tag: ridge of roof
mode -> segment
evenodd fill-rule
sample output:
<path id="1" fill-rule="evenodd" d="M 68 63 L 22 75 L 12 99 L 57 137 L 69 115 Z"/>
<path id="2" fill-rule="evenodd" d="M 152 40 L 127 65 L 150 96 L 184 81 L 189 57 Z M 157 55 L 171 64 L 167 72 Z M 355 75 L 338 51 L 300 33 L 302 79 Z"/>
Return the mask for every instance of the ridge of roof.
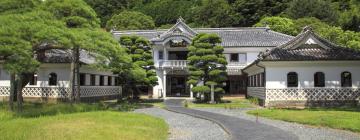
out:
<path id="1" fill-rule="evenodd" d="M 276 32 L 272 30 L 267 27 L 225 27 L 223 28 L 192 28 L 192 29 L 197 31 L 198 30 L 202 30 L 219 31 L 225 31 L 230 30 L 228 31 L 236 30 L 234 31 L 245 30 L 267 30 L 271 31 L 275 33 L 279 33 L 280 32 Z M 113 33 L 118 33 L 135 32 L 150 32 L 148 33 L 153 32 L 151 33 L 156 32 L 165 32 L 169 30 L 170 29 L 151 29 L 147 30 L 115 30 L 110 32 Z M 284 34 L 282 35 L 287 35 L 285 34 Z M 289 35 L 288 35 L 286 36 L 291 36 Z M 280 34 L 282 34 L 281 32 Z"/>

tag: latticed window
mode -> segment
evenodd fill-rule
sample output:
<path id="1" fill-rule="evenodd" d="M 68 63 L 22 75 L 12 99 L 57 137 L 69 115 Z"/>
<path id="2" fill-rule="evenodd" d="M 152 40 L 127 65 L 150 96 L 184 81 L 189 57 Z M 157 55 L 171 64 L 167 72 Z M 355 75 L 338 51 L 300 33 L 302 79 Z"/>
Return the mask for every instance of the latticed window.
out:
<path id="1" fill-rule="evenodd" d="M 298 76 L 296 72 L 289 72 L 287 75 L 287 86 L 290 87 L 298 87 Z"/>
<path id="2" fill-rule="evenodd" d="M 52 86 L 57 85 L 57 74 L 55 73 L 50 73 L 49 76 L 49 85 Z"/>
<path id="3" fill-rule="evenodd" d="M 344 87 L 352 87 L 352 80 L 351 73 L 349 72 L 342 72 L 341 75 L 341 86 Z"/>
<path id="4" fill-rule="evenodd" d="M 37 85 L 37 73 L 35 73 L 30 77 L 30 81 L 29 85 Z"/>
<path id="5" fill-rule="evenodd" d="M 314 86 L 317 87 L 325 87 L 325 74 L 322 72 L 316 72 L 314 75 Z"/>

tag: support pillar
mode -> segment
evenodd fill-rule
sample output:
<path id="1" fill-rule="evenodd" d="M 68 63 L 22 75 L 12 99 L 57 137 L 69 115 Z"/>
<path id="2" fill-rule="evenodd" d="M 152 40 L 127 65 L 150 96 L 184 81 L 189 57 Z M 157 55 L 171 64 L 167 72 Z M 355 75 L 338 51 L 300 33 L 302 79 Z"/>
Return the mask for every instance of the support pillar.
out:
<path id="1" fill-rule="evenodd" d="M 193 99 L 193 93 L 191 89 L 193 88 L 193 85 L 191 83 L 190 88 L 190 99 L 194 100 Z"/>
<path id="2" fill-rule="evenodd" d="M 166 99 L 166 70 L 164 70 L 163 75 L 163 98 Z"/>
<path id="3" fill-rule="evenodd" d="M 211 99 L 210 103 L 215 103 L 214 98 L 214 84 L 211 84 Z"/>

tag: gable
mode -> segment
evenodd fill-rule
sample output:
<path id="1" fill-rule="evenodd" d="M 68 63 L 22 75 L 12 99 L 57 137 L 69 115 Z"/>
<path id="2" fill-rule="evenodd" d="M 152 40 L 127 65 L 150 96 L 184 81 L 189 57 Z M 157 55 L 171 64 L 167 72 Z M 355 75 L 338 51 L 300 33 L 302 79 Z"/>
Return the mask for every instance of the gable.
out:
<path id="1" fill-rule="evenodd" d="M 269 61 L 304 61 L 325 60 L 360 60 L 360 52 L 356 50 L 350 49 L 345 47 L 341 47 L 319 36 L 312 31 L 311 28 L 304 28 L 304 31 L 297 36 L 293 39 L 286 43 L 270 50 L 259 56 L 260 60 Z"/>
<path id="2" fill-rule="evenodd" d="M 291 48 L 291 49 L 295 49 L 310 48 L 315 48 L 330 49 L 330 47 L 329 47 L 316 38 L 313 34 L 309 34 L 308 36 L 303 38 L 302 41 L 301 41 L 297 44 L 292 47 Z"/>
<path id="3" fill-rule="evenodd" d="M 178 22 L 167 31 L 160 35 L 161 36 L 163 36 L 167 34 L 176 33 L 180 33 L 187 34 L 191 36 L 194 36 L 198 33 L 196 32 L 187 25 L 182 18 L 180 18 L 176 21 Z"/>

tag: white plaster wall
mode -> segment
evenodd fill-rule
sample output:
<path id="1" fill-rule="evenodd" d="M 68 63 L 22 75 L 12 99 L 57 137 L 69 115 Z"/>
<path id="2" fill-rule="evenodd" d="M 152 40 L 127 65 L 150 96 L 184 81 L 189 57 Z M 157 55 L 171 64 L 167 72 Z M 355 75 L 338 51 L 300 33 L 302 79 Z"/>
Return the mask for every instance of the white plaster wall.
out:
<path id="1" fill-rule="evenodd" d="M 287 88 L 287 72 L 296 72 L 298 75 L 298 79 L 299 83 L 298 86 L 302 88 L 309 88 L 314 87 L 314 74 L 317 72 L 323 72 L 325 75 L 325 87 L 341 87 L 341 73 L 345 71 L 351 72 L 352 76 L 352 86 L 355 88 L 360 87 L 360 65 L 345 64 L 339 65 L 331 64 L 327 65 L 323 65 L 320 63 L 314 62 L 313 65 L 307 65 L 297 66 L 290 63 L 286 66 L 266 66 L 266 88 Z"/>
<path id="2" fill-rule="evenodd" d="M 256 60 L 259 53 L 268 49 L 274 48 L 272 47 L 225 47 L 224 49 L 224 53 L 226 58 L 229 64 L 230 62 L 230 53 L 246 53 L 246 57 L 247 63 L 246 63 L 247 65 L 251 63 L 255 60 Z"/>
<path id="3" fill-rule="evenodd" d="M 248 52 L 247 55 L 247 65 L 250 64 L 257 59 L 258 55 L 260 52 Z"/>
<path id="4" fill-rule="evenodd" d="M 57 86 L 62 87 L 67 87 L 69 86 L 70 72 L 70 64 L 44 64 L 40 66 L 37 72 L 38 77 L 37 80 L 37 85 L 26 85 L 29 87 L 37 87 L 37 86 L 41 87 L 45 87 L 49 86 L 48 82 L 50 73 L 56 73 L 57 75 Z"/>
<path id="5" fill-rule="evenodd" d="M 62 87 L 67 87 L 71 84 L 69 83 L 70 79 L 70 64 L 43 64 L 38 68 L 37 75 L 37 85 L 27 85 L 27 87 L 48 87 L 48 81 L 50 72 L 51 73 L 56 73 L 58 82 L 57 86 Z M 104 75 L 104 81 L 106 86 L 107 84 L 107 76 L 117 76 L 108 71 L 100 71 L 87 66 L 83 66 L 80 68 L 80 72 L 86 74 L 86 85 L 90 85 L 90 74 L 97 74 L 96 79 L 96 84 L 99 85 L 99 76 L 97 75 Z M 8 73 L 4 70 L 1 64 L 0 65 L 0 86 L 10 86 L 10 77 Z M 112 82 L 115 83 L 115 79 L 113 77 Z"/>
<path id="6" fill-rule="evenodd" d="M 158 79 L 158 85 L 154 86 L 153 89 L 153 98 L 157 98 L 161 96 L 159 90 L 162 89 L 163 93 L 164 94 L 165 94 L 163 86 L 163 70 L 156 70 L 156 74 Z"/>
<path id="7" fill-rule="evenodd" d="M 10 77 L 9 73 L 6 72 L 1 64 L 0 65 L 0 86 L 10 86 L 10 80 L 9 82 Z"/>
<path id="8" fill-rule="evenodd" d="M 38 68 L 37 75 L 37 85 L 27 85 L 27 87 L 44 87 L 49 86 L 48 83 L 49 74 L 52 73 L 56 73 L 57 75 L 58 85 L 56 86 L 65 87 L 69 86 L 69 78 L 70 72 L 69 74 L 70 65 L 68 64 L 43 64 Z M 0 66 L 0 86 L 10 86 L 10 75 L 3 69 L 1 65 Z"/>

